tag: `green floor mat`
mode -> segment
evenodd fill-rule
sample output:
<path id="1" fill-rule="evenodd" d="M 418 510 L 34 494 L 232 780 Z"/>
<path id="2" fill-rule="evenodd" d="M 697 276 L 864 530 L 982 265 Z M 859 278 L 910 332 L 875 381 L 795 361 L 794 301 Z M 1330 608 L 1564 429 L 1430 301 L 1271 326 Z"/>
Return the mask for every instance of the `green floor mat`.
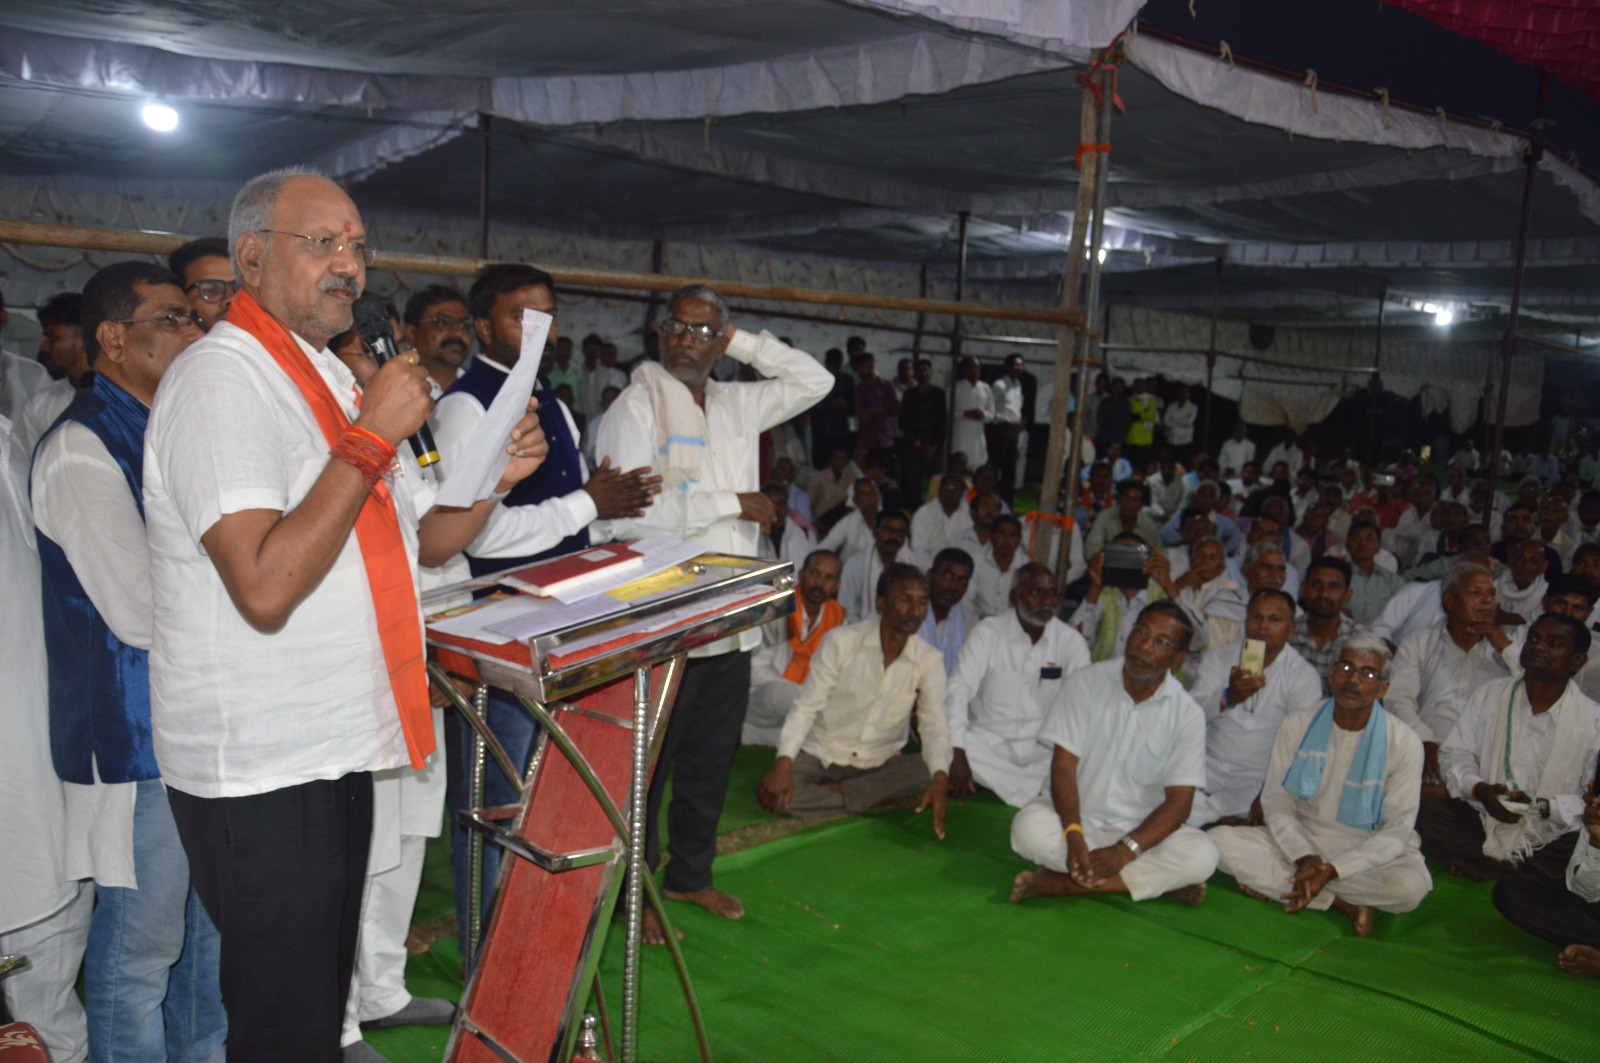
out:
<path id="1" fill-rule="evenodd" d="M 1007 902 L 1010 880 L 1023 866 L 1006 844 L 1012 811 L 990 798 L 951 808 L 947 841 L 933 839 L 929 817 L 896 811 L 830 823 L 718 859 L 717 884 L 742 898 L 749 915 L 733 924 L 691 906 L 673 905 L 718 1060 L 1052 1063 L 1063 1061 L 1593 1060 L 1595 984 L 1562 974 L 1553 962 L 1555 949 L 1518 932 L 1493 912 L 1487 886 L 1440 875 L 1434 892 L 1414 914 L 1380 918 L 1372 938 L 1356 939 L 1338 913 L 1304 912 L 1292 917 L 1242 894 L 1219 874 L 1202 908 L 1111 898 Z M 640 1045 L 645 1060 L 692 1061 L 699 1056 L 666 951 L 646 949 Z M 407 969 L 413 992 L 454 997 L 460 989 L 454 944 L 444 940 Z M 373 1034 L 372 1044 L 397 1063 L 439 1060 L 445 1031 L 400 1030 Z M 602 966 L 613 1016 L 620 1003 L 621 924 L 614 926 Z M 757 779 L 771 756 L 741 753 L 741 773 Z"/>

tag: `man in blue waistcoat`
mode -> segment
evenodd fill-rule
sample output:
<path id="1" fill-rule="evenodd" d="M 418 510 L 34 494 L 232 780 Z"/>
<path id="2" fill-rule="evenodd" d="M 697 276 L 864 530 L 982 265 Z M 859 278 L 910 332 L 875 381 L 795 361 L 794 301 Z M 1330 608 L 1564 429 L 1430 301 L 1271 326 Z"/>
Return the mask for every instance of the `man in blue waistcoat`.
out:
<path id="1" fill-rule="evenodd" d="M 227 1024 L 218 988 L 218 935 L 195 892 L 152 749 L 147 653 L 152 633 L 151 585 L 143 511 L 143 446 L 150 404 L 167 365 L 202 333 L 175 274 L 149 263 L 130 261 L 107 266 L 89 280 L 83 293 L 83 337 L 94 378 L 43 436 L 34 454 L 31 488 L 42 568 L 52 759 L 66 790 L 67 875 L 95 880 L 96 897 L 83 970 L 91 1060 L 178 1061 L 221 1059 Z"/>
<path id="2" fill-rule="evenodd" d="M 555 397 L 548 380 L 541 379 L 536 393 L 550 453 L 543 466 L 511 490 L 465 553 L 474 577 L 578 550 L 611 537 L 605 521 L 640 516 L 661 483 L 646 467 L 623 473 L 606 461 L 590 472 L 579 451 L 579 434 L 569 409 Z M 553 279 L 544 271 L 522 263 L 497 263 L 482 268 L 469 292 L 468 305 L 480 351 L 467 370 L 438 402 L 432 421 L 444 478 L 450 474 L 450 455 L 463 450 L 521 356 L 523 309 L 557 314 Z M 532 719 L 512 694 L 491 690 L 487 721 L 515 764 L 526 769 L 536 731 Z M 465 721 L 453 714 L 446 728 L 449 810 L 467 808 L 471 733 Z M 465 830 L 452 824 L 452 859 L 462 955 L 467 956 L 469 873 Z M 518 802 L 518 790 L 491 764 L 486 772 L 485 803 L 491 807 Z M 487 896 L 497 878 L 499 848 L 485 845 L 483 880 Z M 553 321 L 546 344 L 555 344 L 559 329 Z"/>

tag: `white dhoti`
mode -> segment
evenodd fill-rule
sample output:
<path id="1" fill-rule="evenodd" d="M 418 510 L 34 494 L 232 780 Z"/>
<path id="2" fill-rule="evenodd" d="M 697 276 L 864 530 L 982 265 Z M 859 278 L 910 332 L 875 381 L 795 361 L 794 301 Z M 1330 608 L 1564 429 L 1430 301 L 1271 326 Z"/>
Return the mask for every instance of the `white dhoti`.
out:
<path id="1" fill-rule="evenodd" d="M 1432 881 L 1420 851 L 1408 848 L 1398 858 L 1345 877 L 1335 877 L 1307 906 L 1315 910 L 1328 910 L 1336 897 L 1354 905 L 1371 907 L 1395 915 L 1415 909 L 1432 888 Z M 1265 827 L 1220 827 L 1208 832 L 1219 854 L 1219 866 L 1242 885 L 1276 900 L 1290 891 L 1295 868 Z M 1323 858 L 1337 863 L 1337 856 L 1324 853 Z"/>
<path id="2" fill-rule="evenodd" d="M 969 724 L 965 740 L 965 751 L 973 777 L 979 785 L 992 791 L 1009 805 L 1020 809 L 1040 795 L 1050 770 L 1053 750 L 1039 742 L 1036 736 L 1030 735 L 1024 739 L 1007 739 Z"/>
<path id="3" fill-rule="evenodd" d="M 1218 850 L 1206 833 L 1184 825 L 1157 844 L 1146 849 L 1122 869 L 1121 877 L 1134 901 L 1143 900 L 1206 881 L 1218 867 Z M 1012 819 L 1011 846 L 1018 855 L 1052 871 L 1067 873 L 1067 844 L 1062 834 L 1063 826 L 1050 798 L 1044 795 L 1031 801 Z M 1116 827 L 1086 827 L 1085 836 L 1091 849 L 1114 845 L 1126 831 Z"/>
<path id="4" fill-rule="evenodd" d="M 784 723 L 801 690 L 801 686 L 780 677 L 753 685 L 741 734 L 741 744 L 750 745 L 776 746 Z"/>
<path id="5" fill-rule="evenodd" d="M 1229 786 L 1223 779 L 1224 785 L 1196 792 L 1187 826 L 1202 827 L 1226 817 L 1247 815 L 1261 788 L 1259 780 Z"/>
<path id="6" fill-rule="evenodd" d="M 80 1063 L 87 1058 L 88 1040 L 86 1012 L 74 988 L 84 956 L 95 894 L 92 882 L 79 882 L 72 898 L 62 908 L 35 922 L 0 935 L 0 953 L 20 953 L 28 956 L 28 966 L 0 980 L 7 1010 L 14 1019 L 30 1023 L 41 1037 L 55 1063 Z"/>

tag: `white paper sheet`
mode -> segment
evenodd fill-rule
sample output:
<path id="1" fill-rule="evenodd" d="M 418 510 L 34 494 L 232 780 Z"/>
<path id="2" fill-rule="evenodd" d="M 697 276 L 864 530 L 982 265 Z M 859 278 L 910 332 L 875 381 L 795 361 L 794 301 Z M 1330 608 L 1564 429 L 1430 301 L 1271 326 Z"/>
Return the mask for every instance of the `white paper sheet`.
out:
<path id="1" fill-rule="evenodd" d="M 524 309 L 521 352 L 518 360 L 474 433 L 460 452 L 442 456 L 443 483 L 436 496 L 436 505 L 465 508 L 491 496 L 500 481 L 510 457 L 506 449 L 511 431 L 524 414 L 537 381 L 537 373 L 553 316 L 531 309 Z M 560 416 L 559 411 L 553 411 L 551 416 Z"/>
<path id="2" fill-rule="evenodd" d="M 622 630 L 609 630 L 564 643 L 553 652 L 560 655 L 577 653 L 621 637 L 625 634 L 637 635 L 655 633 L 678 625 L 693 617 L 716 611 L 725 610 L 740 602 L 760 595 L 760 588 L 745 588 L 738 591 L 726 593 L 665 612 Z"/>
<path id="3" fill-rule="evenodd" d="M 538 600 L 519 595 L 514 595 L 441 620 L 431 622 L 427 625 L 432 632 L 475 639 L 499 645 L 513 641 L 511 637 L 488 629 L 488 625 L 494 624 L 527 611 L 530 604 L 539 605 Z"/>
<path id="4" fill-rule="evenodd" d="M 533 606 L 500 618 L 490 629 L 511 639 L 524 641 L 561 628 L 625 611 L 630 606 L 604 595 L 574 604 L 564 604 L 555 599 L 537 598 L 526 594 L 516 596 Z"/>

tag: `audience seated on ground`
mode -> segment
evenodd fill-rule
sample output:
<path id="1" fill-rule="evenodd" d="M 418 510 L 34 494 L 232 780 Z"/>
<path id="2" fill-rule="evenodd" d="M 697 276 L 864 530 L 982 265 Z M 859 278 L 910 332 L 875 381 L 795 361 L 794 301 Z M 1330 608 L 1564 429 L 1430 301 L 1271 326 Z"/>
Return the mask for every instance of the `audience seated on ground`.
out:
<path id="1" fill-rule="evenodd" d="M 1357 624 L 1367 626 L 1376 620 L 1390 600 L 1406 582 L 1400 576 L 1378 564 L 1377 559 L 1381 548 L 1381 531 L 1377 525 L 1363 521 L 1352 525 L 1346 541 L 1345 551 L 1351 568 L 1351 596 L 1348 607 L 1351 615 Z"/>
<path id="2" fill-rule="evenodd" d="M 945 716 L 945 673 L 937 652 L 915 635 L 929 607 L 928 579 L 911 565 L 891 564 L 879 577 L 874 618 L 830 630 L 812 659 L 809 673 L 781 731 L 776 762 L 759 783 L 758 798 L 764 808 L 803 818 L 863 812 L 879 806 L 919 798 L 918 811 L 931 805 L 935 832 L 942 839 L 951 755 Z M 901 753 L 909 738 L 912 709 L 916 709 L 921 756 Z"/>
<path id="3" fill-rule="evenodd" d="M 1090 642 L 1092 660 L 1099 662 L 1122 656 L 1128 637 L 1141 611 L 1153 602 L 1174 597 L 1175 589 L 1171 583 L 1168 563 L 1162 555 L 1138 536 L 1130 533 L 1120 533 L 1113 538 L 1112 543 L 1140 544 L 1151 550 L 1144 564 L 1145 585 L 1141 587 L 1117 587 L 1103 585 L 1106 552 L 1102 551 L 1090 557 L 1087 570 L 1088 588 L 1084 598 L 1070 619 L 1071 625 Z"/>
<path id="4" fill-rule="evenodd" d="M 917 633 L 922 640 L 934 648 L 941 656 L 947 676 L 953 671 L 970 627 L 977 621 L 966 602 L 973 570 L 972 557 L 960 548 L 945 548 L 939 552 L 928 572 L 929 590 L 929 609 Z"/>
<path id="5" fill-rule="evenodd" d="M 1370 934 L 1375 910 L 1398 915 L 1416 908 L 1433 886 L 1414 827 L 1418 813 L 1422 748 L 1415 733 L 1381 706 L 1391 657 L 1386 644 L 1368 635 L 1354 634 L 1342 643 L 1327 677 L 1333 696 L 1291 713 L 1276 731 L 1260 801 L 1261 825 L 1217 827 L 1208 833 L 1219 851 L 1219 868 L 1233 876 L 1247 895 L 1283 904 L 1286 913 L 1335 908 L 1350 919 L 1358 937 Z"/>
<path id="6" fill-rule="evenodd" d="M 1280 590 L 1263 589 L 1252 596 L 1246 612 L 1245 640 L 1208 649 L 1189 691 L 1206 716 L 1206 783 L 1196 795 L 1188 822 L 1196 827 L 1218 822 L 1243 822 L 1262 787 L 1278 726 L 1289 713 L 1319 703 L 1322 697 L 1320 676 L 1287 642 L 1295 624 L 1293 599 Z M 1245 660 L 1251 642 L 1260 642 L 1265 662 Z"/>
<path id="7" fill-rule="evenodd" d="M 1304 608 L 1296 620 L 1289 644 L 1308 662 L 1321 678 L 1323 697 L 1332 694 L 1326 677 L 1342 643 L 1360 629 L 1345 610 L 1350 600 L 1350 564 L 1343 559 L 1324 557 L 1311 563 L 1302 587 L 1301 602 Z"/>
<path id="8" fill-rule="evenodd" d="M 924 556 L 931 557 L 950 544 L 952 540 L 972 528 L 973 523 L 966 498 L 966 481 L 948 470 L 941 480 L 937 497 L 918 508 L 912 517 L 910 532 L 910 545 Z"/>
<path id="9" fill-rule="evenodd" d="M 1095 518 L 1084 541 L 1084 548 L 1090 557 L 1097 553 L 1119 533 L 1131 533 L 1148 543 L 1155 544 L 1160 542 L 1160 525 L 1147 507 L 1144 483 L 1128 478 L 1118 483 L 1112 506 L 1100 512 Z"/>
<path id="10" fill-rule="evenodd" d="M 876 601 L 875 590 L 879 576 L 893 563 L 909 564 L 921 571 L 928 567 L 927 560 L 908 545 L 909 521 L 902 509 L 886 509 L 879 512 L 875 520 L 873 548 L 845 560 L 842 571 L 839 598 L 851 621 L 876 617 Z"/>
<path id="11" fill-rule="evenodd" d="M 773 482 L 763 486 L 761 490 L 772 503 L 775 516 L 770 530 L 761 534 L 758 543 L 758 556 L 791 562 L 798 572 L 805 559 L 817 546 L 815 535 L 807 524 L 789 509 L 787 488 L 782 484 Z"/>
<path id="12" fill-rule="evenodd" d="M 800 569 L 795 594 L 797 603 L 792 614 L 762 627 L 762 644 L 751 656 L 751 692 L 741 740 L 745 744 L 776 745 L 780 730 L 808 674 L 810 663 L 826 633 L 845 623 L 845 611 L 837 601 L 841 566 L 838 557 L 830 551 L 819 549 L 807 557 Z"/>
<path id="13" fill-rule="evenodd" d="M 1282 589 L 1293 598 L 1298 596 L 1304 568 L 1309 566 L 1310 554 L 1307 545 L 1283 525 L 1275 512 L 1260 517 L 1250 525 L 1244 539 L 1246 551 L 1254 543 L 1265 542 L 1280 547 L 1286 562 Z M 1237 584 L 1242 585 L 1246 582 L 1242 569 L 1245 557 L 1237 555 L 1227 560 L 1227 573 Z"/>
<path id="14" fill-rule="evenodd" d="M 1549 582 L 1541 602 L 1541 613 L 1558 613 L 1572 618 L 1587 627 L 1600 594 L 1600 585 L 1577 573 L 1567 573 Z M 1520 660 L 1529 629 L 1527 625 L 1500 629 L 1498 636 L 1491 630 L 1490 637 L 1512 677 L 1517 678 L 1523 675 Z M 1600 702 L 1600 654 L 1590 654 L 1574 680 L 1585 695 Z"/>
<path id="15" fill-rule="evenodd" d="M 819 542 L 818 548 L 835 551 L 845 564 L 853 557 L 867 552 L 873 548 L 876 519 L 882 505 L 876 484 L 866 477 L 859 477 L 853 487 L 850 506 Z"/>
<path id="16" fill-rule="evenodd" d="M 1497 881 L 1492 896 L 1495 906 L 1508 921 L 1531 934 L 1563 947 L 1556 961 L 1567 972 L 1581 976 L 1600 977 L 1600 800 L 1592 784 L 1583 797 L 1582 829 L 1578 833 L 1563 879 L 1555 879 L 1539 874 L 1506 875 Z"/>
<path id="17" fill-rule="evenodd" d="M 1227 574 L 1223 546 L 1215 537 L 1207 537 L 1184 549 L 1189 550 L 1192 562 L 1184 573 L 1173 581 L 1177 601 L 1203 622 L 1205 629 L 1205 646 L 1216 646 L 1229 641 L 1237 633 L 1237 623 L 1217 617 L 1214 623 L 1210 606 L 1220 595 L 1231 595 L 1239 590 L 1239 583 Z"/>
<path id="18" fill-rule="evenodd" d="M 1248 545 L 1240 568 L 1245 586 L 1222 590 L 1208 601 L 1205 617 L 1209 631 L 1213 631 L 1227 643 L 1241 639 L 1248 603 L 1262 589 L 1284 590 L 1288 569 L 1282 549 L 1275 542 L 1261 541 Z"/>
<path id="19" fill-rule="evenodd" d="M 953 753 L 950 772 L 951 796 L 961 799 L 981 788 L 991 790 L 1008 804 L 1020 808 L 1040 793 L 1049 770 L 1051 751 L 1037 740 L 1044 720 L 1068 676 L 1091 663 L 1084 638 L 1056 617 L 1061 602 L 1052 572 L 1040 563 L 1025 563 L 1016 568 L 1009 593 L 1011 609 L 983 620 L 970 632 L 948 684 L 946 710 Z"/>
<path id="20" fill-rule="evenodd" d="M 1126 892 L 1135 902 L 1168 893 L 1190 906 L 1203 902 L 1206 882 L 1217 866 L 1217 850 L 1205 833 L 1186 825 L 1195 791 L 1205 784 L 1205 726 L 1203 714 L 1174 676 L 1196 631 L 1192 619 L 1178 604 L 1159 600 L 1142 609 L 1128 639 L 1126 656 L 1093 664 L 1068 676 L 1039 736 L 1053 747 L 1048 788 L 1015 815 L 1010 833 L 1013 851 L 1038 866 L 1015 876 L 1011 896 L 1012 902 L 1038 897 Z"/>
<path id="21" fill-rule="evenodd" d="M 1506 556 L 1507 570 L 1496 577 L 1495 586 L 1498 608 L 1497 621 L 1501 624 L 1513 628 L 1526 625 L 1543 612 L 1542 604 L 1546 590 L 1546 574 L 1548 563 L 1543 546 L 1535 540 L 1529 539 L 1508 544 Z"/>
<path id="22" fill-rule="evenodd" d="M 1473 688 L 1437 755 L 1449 797 L 1424 798 L 1418 824 L 1426 854 L 1448 865 L 1452 873 L 1486 880 L 1528 865 L 1528 871 L 1560 880 L 1571 853 L 1583 808 L 1581 795 L 1591 782 L 1600 745 L 1600 707 L 1583 694 L 1573 679 L 1585 662 L 1591 639 L 1584 624 L 1562 614 L 1546 613 L 1531 625 L 1521 656 L 1522 677 L 1505 677 Z"/>

